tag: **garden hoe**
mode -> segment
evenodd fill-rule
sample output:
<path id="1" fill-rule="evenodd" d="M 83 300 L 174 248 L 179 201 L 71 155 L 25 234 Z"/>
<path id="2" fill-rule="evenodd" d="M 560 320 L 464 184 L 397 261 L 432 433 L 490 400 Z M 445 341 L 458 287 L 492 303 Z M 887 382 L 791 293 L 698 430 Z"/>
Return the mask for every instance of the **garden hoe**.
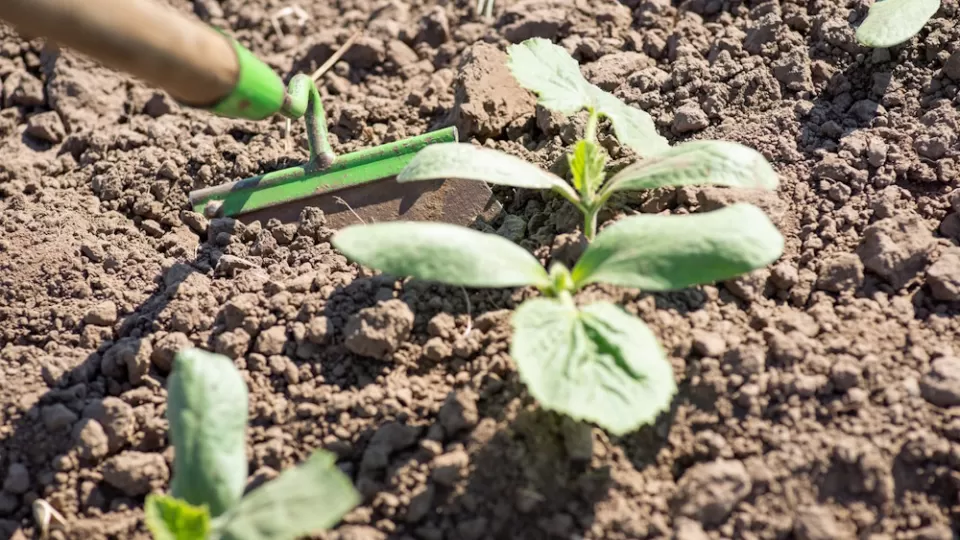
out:
<path id="1" fill-rule="evenodd" d="M 245 221 L 276 219 L 286 222 L 297 220 L 304 205 L 318 207 L 327 214 L 329 227 L 338 228 L 352 223 L 402 220 L 447 222 L 467 226 L 479 218 L 490 220 L 501 209 L 490 188 L 482 183 L 455 180 L 399 184 L 394 179 L 419 150 L 430 144 L 458 141 L 455 126 L 345 155 L 335 155 L 327 137 L 326 117 L 317 88 L 310 76 L 298 73 L 285 87 L 280 77 L 242 45 L 217 30 L 153 0 L 0 0 L 0 18 L 12 24 L 24 39 L 46 38 L 85 54 L 114 69 L 124 71 L 166 90 L 178 103 L 228 117 L 262 121 L 277 113 L 289 119 L 305 118 L 311 159 L 302 165 L 191 192 L 189 197 L 192 208 L 208 217 L 236 217 Z"/>

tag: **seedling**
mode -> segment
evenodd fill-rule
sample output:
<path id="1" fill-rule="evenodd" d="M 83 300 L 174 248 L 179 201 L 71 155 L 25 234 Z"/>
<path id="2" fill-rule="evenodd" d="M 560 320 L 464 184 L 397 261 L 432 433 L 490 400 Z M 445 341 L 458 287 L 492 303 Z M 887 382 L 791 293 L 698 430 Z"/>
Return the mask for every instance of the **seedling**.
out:
<path id="1" fill-rule="evenodd" d="M 856 31 L 856 38 L 861 45 L 876 48 L 887 48 L 906 42 L 920 31 L 939 9 L 941 4 L 940 0 L 878 0 L 870 6 L 867 16 Z"/>
<path id="2" fill-rule="evenodd" d="M 510 349 L 522 381 L 541 406 L 580 421 L 593 422 L 619 436 L 652 421 L 667 408 L 676 390 L 670 362 L 650 329 L 642 321 L 614 304 L 604 302 L 578 307 L 573 295 L 589 284 L 600 283 L 652 291 L 672 290 L 732 278 L 769 264 L 780 257 L 785 241 L 761 209 L 747 203 L 738 203 L 710 212 L 688 215 L 636 215 L 621 220 L 603 229 L 571 270 L 555 262 L 548 272 L 530 252 L 501 237 L 447 224 L 418 222 L 399 222 L 349 226 L 332 237 L 334 246 L 355 262 L 394 276 L 405 276 L 462 287 L 489 288 L 534 286 L 544 296 L 525 301 L 512 316 L 513 338 Z"/>
<path id="3" fill-rule="evenodd" d="M 475 10 L 478 17 L 492 18 L 495 0 L 477 0 Z"/>
<path id="4" fill-rule="evenodd" d="M 244 495 L 248 472 L 245 441 L 248 412 L 248 395 L 245 383 L 229 358 L 197 349 L 187 349 L 177 354 L 169 381 L 167 410 L 171 441 L 175 449 L 174 468 L 170 495 L 148 495 L 145 506 L 146 524 L 156 540 L 292 540 L 334 525 L 361 500 L 350 480 L 336 467 L 334 455 L 322 450 L 316 452 L 299 466 L 286 470 L 276 478 Z"/>
<path id="5" fill-rule="evenodd" d="M 758 151 L 736 143 L 723 141 L 692 141 L 672 147 L 657 133 L 652 119 L 646 112 L 628 105 L 613 95 L 586 81 L 576 61 L 563 49 L 547 40 L 536 38 L 510 47 L 510 67 L 520 84 L 537 93 L 541 106 L 570 115 L 586 108 L 589 112 L 584 138 L 576 142 L 572 153 L 568 157 L 573 187 L 563 179 L 507 154 L 465 143 L 438 144 L 420 151 L 397 178 L 400 183 L 451 177 L 530 189 L 552 189 L 572 203 L 584 216 L 583 233 L 591 242 L 596 235 L 598 213 L 614 193 L 681 185 L 708 184 L 750 188 L 774 189 L 778 183 L 777 174 Z M 607 154 L 597 142 L 598 125 L 602 116 L 610 119 L 618 140 L 645 159 L 625 168 L 608 180 L 606 175 Z"/>

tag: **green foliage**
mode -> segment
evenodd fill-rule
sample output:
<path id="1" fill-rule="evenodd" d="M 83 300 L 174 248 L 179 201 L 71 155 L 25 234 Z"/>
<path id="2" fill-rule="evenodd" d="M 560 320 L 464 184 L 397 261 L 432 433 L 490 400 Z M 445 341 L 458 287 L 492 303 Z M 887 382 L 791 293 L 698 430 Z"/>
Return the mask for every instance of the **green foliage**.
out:
<path id="1" fill-rule="evenodd" d="M 704 184 L 774 190 L 778 184 L 777 174 L 760 153 L 738 143 L 722 141 L 691 141 L 672 147 L 656 131 L 652 120 L 647 113 L 627 105 L 611 94 L 587 82 L 574 59 L 563 49 L 547 40 L 537 38 L 509 47 L 509 65 L 520 84 L 538 94 L 540 105 L 568 115 L 583 109 L 590 111 L 584 138 L 576 142 L 572 153 L 567 156 L 571 176 L 572 186 L 563 179 L 508 154 L 463 143 L 432 145 L 420 151 L 396 179 L 401 182 L 454 178 L 479 181 L 520 188 L 553 190 L 575 205 L 584 217 L 583 233 L 591 242 L 596 235 L 598 213 L 615 192 Z M 597 141 L 598 122 L 601 117 L 609 118 L 620 141 L 644 158 L 607 180 L 606 169 L 608 156 Z"/>
<path id="2" fill-rule="evenodd" d="M 613 304 L 597 303 L 578 309 L 571 303 L 538 297 L 522 304 L 512 319 L 514 333 L 510 351 L 518 366 L 519 375 L 531 394 L 545 408 L 565 414 L 574 419 L 597 423 L 615 435 L 622 435 L 653 421 L 660 412 L 668 408 L 676 387 L 671 366 L 651 330 L 644 323 Z"/>
<path id="3" fill-rule="evenodd" d="M 215 518 L 237 503 L 242 496 L 248 473 L 248 464 L 245 449 L 245 438 L 248 415 L 248 401 L 247 386 L 228 358 L 197 349 L 189 349 L 176 356 L 173 370 L 168 383 L 168 416 L 171 441 L 175 449 L 173 468 L 176 472 L 171 482 L 171 495 L 192 505 L 207 505 L 211 515 Z"/>
<path id="4" fill-rule="evenodd" d="M 481 17 L 489 19 L 493 17 L 493 11 L 495 3 L 495 0 L 477 0 L 475 9 L 475 13 L 477 17 Z"/>
<path id="5" fill-rule="evenodd" d="M 609 118 L 612 124 L 617 138 L 620 142 L 633 150 L 639 157 L 646 158 L 660 153 L 670 148 L 667 140 L 656 132 L 655 124 L 649 114 L 635 107 L 628 105 L 613 95 L 602 91 L 596 97 L 597 104 L 594 113 Z M 595 134 L 588 133 L 588 138 L 595 140 Z"/>
<path id="6" fill-rule="evenodd" d="M 618 172 L 607 184 L 608 192 L 641 190 L 685 185 L 706 184 L 731 187 L 775 190 L 779 183 L 778 175 L 762 155 L 754 149 L 730 141 L 691 141 L 679 145 L 654 157 L 631 165 Z"/>
<path id="7" fill-rule="evenodd" d="M 423 280 L 444 281 L 455 275 L 459 285 L 469 287 L 508 287 L 532 285 L 544 286 L 549 283 L 547 274 L 537 259 L 524 249 L 499 236 L 485 234 L 469 229 L 448 224 L 438 223 L 426 228 L 415 222 L 373 223 L 364 228 L 344 228 L 338 236 L 338 247 L 348 257 L 395 276 L 416 276 Z"/>
<path id="8" fill-rule="evenodd" d="M 185 501 L 170 496 L 160 495 L 149 495 L 145 502 L 145 523 L 148 529 L 156 540 L 194 540 L 207 538 L 210 532 L 210 515 L 208 509 L 204 506 L 199 507 L 191 505 Z"/>
<path id="9" fill-rule="evenodd" d="M 866 18 L 856 31 L 856 37 L 859 43 L 867 47 L 880 48 L 892 47 L 905 42 L 917 34 L 939 9 L 941 4 L 940 0 L 877 0 L 870 7 Z"/>
<path id="10" fill-rule="evenodd" d="M 535 286 L 546 296 L 523 303 L 513 317 L 514 337 L 510 348 L 521 378 L 542 407 L 595 423 L 615 434 L 626 433 L 653 419 L 667 407 L 676 388 L 667 358 L 645 323 L 609 303 L 576 307 L 572 295 L 587 284 L 600 282 L 652 290 L 669 290 L 731 278 L 773 262 L 782 254 L 783 238 L 762 211 L 750 204 L 736 204 L 713 212 L 684 216 L 638 215 L 624 219 L 601 231 L 571 271 L 557 263 L 548 272 L 533 270 L 533 263 L 540 264 L 522 249 L 495 236 L 445 224 L 409 222 L 357 225 L 342 229 L 331 239 L 334 246 L 355 262 L 397 276 L 406 276 L 453 285 L 474 287 L 505 283 Z M 523 268 L 506 279 L 501 279 L 512 260 Z M 495 277 L 484 280 L 479 277 L 485 272 Z M 591 161 L 585 149 L 580 160 Z"/>
<path id="11" fill-rule="evenodd" d="M 245 445 L 248 410 L 248 395 L 245 382 L 229 358 L 197 349 L 187 349 L 177 353 L 168 386 L 168 415 L 171 437 L 175 449 L 174 470 L 170 495 L 148 497 L 145 511 L 147 526 L 156 540 L 291 540 L 333 525 L 359 502 L 359 496 L 349 479 L 336 467 L 333 455 L 321 450 L 297 467 L 285 471 L 278 477 L 244 496 L 248 470 Z"/>
<path id="12" fill-rule="evenodd" d="M 644 157 L 661 152 L 669 147 L 667 140 L 657 133 L 652 118 L 644 111 L 628 106 L 611 94 L 590 83 L 583 77 L 578 64 L 563 48 L 543 38 L 534 38 L 508 47 L 508 65 L 520 85 L 537 94 L 539 104 L 548 109 L 570 115 L 584 109 L 595 115 L 610 119 L 619 141 L 634 150 L 637 154 Z"/>
<path id="13" fill-rule="evenodd" d="M 598 145 L 586 140 L 581 140 L 576 143 L 573 153 L 568 155 L 568 162 L 573 178 L 574 187 L 579 192 L 587 191 L 595 192 L 605 179 L 605 173 L 604 169 L 606 160 L 602 150 Z"/>
<path id="14" fill-rule="evenodd" d="M 579 260 L 571 273 L 576 289 L 591 283 L 603 283 L 652 291 L 678 290 L 693 285 L 730 279 L 774 262 L 782 252 L 785 243 L 782 235 L 758 207 L 744 203 L 738 203 L 710 212 L 687 215 L 636 215 L 621 220 L 603 230 Z"/>
<path id="15" fill-rule="evenodd" d="M 553 190 L 575 205 L 584 217 L 584 234 L 591 243 L 572 271 L 557 263 L 547 272 L 527 252 L 499 238 L 448 225 L 423 223 L 391 223 L 347 227 L 332 238 L 335 246 L 354 261 L 390 274 L 471 287 L 536 286 L 546 297 L 522 303 L 513 317 L 514 334 L 511 350 L 522 380 L 542 406 L 578 420 L 593 421 L 616 435 L 628 432 L 651 420 L 668 406 L 676 388 L 668 360 L 648 327 L 616 306 L 607 303 L 576 307 L 572 295 L 591 282 L 659 291 L 671 290 L 733 278 L 779 259 L 785 241 L 761 210 L 749 204 L 736 204 L 713 212 L 684 216 L 638 215 L 621 220 L 597 234 L 597 214 L 615 192 L 704 184 L 772 190 L 778 187 L 778 175 L 758 151 L 730 141 L 692 141 L 672 147 L 656 131 L 651 117 L 586 81 L 576 61 L 560 47 L 544 39 L 532 39 L 509 48 L 509 66 L 519 83 L 537 94 L 541 106 L 569 115 L 584 109 L 590 111 L 584 135 L 567 157 L 573 186 L 561 178 L 505 153 L 459 143 L 432 145 L 419 152 L 397 178 L 401 182 L 456 178 L 522 188 Z M 602 117 L 610 119 L 619 141 L 645 158 L 607 179 L 607 155 L 597 141 L 598 124 Z"/>
<path id="16" fill-rule="evenodd" d="M 452 177 L 483 181 L 506 186 L 533 189 L 553 189 L 572 197 L 576 198 L 576 194 L 564 180 L 516 157 L 493 150 L 480 148 L 467 143 L 445 143 L 425 146 L 401 172 L 397 178 L 399 182 L 405 182 Z"/>
<path id="17" fill-rule="evenodd" d="M 519 84 L 538 95 L 538 103 L 544 107 L 567 115 L 571 115 L 585 108 L 595 107 L 592 85 L 583 77 L 578 64 L 565 50 L 546 39 L 534 38 L 515 45 L 510 45 L 507 50 L 509 57 L 507 64 Z"/>
<path id="18" fill-rule="evenodd" d="M 681 144 L 655 157 L 633 164 L 606 181 L 604 171 L 606 157 L 599 145 L 582 139 L 568 158 L 571 168 L 575 190 L 561 178 L 505 153 L 464 143 L 451 143 L 432 145 L 421 150 L 397 178 L 399 183 L 452 177 L 511 186 L 553 190 L 575 205 L 585 217 L 584 234 L 592 240 L 596 233 L 596 215 L 615 191 L 654 189 L 658 187 L 692 185 L 714 185 L 772 190 L 778 186 L 778 177 L 764 157 L 757 151 L 737 143 L 725 141 L 693 141 Z"/>
<path id="19" fill-rule="evenodd" d="M 249 493 L 225 518 L 221 538 L 227 540 L 293 539 L 333 526 L 360 501 L 359 494 L 354 490 L 351 481 L 335 466 L 335 456 L 327 452 L 317 452 L 296 468 L 286 470 L 275 479 Z"/>

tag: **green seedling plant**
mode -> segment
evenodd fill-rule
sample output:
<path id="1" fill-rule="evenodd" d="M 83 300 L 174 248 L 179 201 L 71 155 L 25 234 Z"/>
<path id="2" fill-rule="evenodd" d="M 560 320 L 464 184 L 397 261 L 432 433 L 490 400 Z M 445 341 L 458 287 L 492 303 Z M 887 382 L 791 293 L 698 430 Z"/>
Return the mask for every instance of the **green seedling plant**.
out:
<path id="1" fill-rule="evenodd" d="M 483 17 L 488 19 L 492 18 L 495 0 L 477 0 L 475 8 L 476 15 L 479 17 Z"/>
<path id="2" fill-rule="evenodd" d="M 856 30 L 856 38 L 861 45 L 874 48 L 883 48 L 892 47 L 906 42 L 918 33 L 939 9 L 941 4 L 941 0 L 877 0 L 870 6 L 867 17 Z"/>
<path id="3" fill-rule="evenodd" d="M 448 224 L 417 222 L 393 222 L 350 226 L 339 231 L 331 240 L 335 247 L 353 261 L 393 276 L 409 277 L 470 288 L 534 287 L 543 295 L 523 302 L 512 316 L 513 338 L 509 349 L 523 383 L 543 408 L 563 414 L 574 420 L 594 423 L 619 436 L 654 420 L 670 403 L 677 389 L 670 362 L 651 330 L 644 322 L 613 303 L 600 302 L 578 307 L 574 295 L 588 285 L 599 283 L 651 291 L 669 291 L 732 278 L 767 265 L 780 257 L 785 240 L 760 208 L 742 202 L 709 212 L 687 215 L 642 214 L 624 218 L 604 228 L 571 269 L 556 261 L 547 271 L 530 252 L 500 236 Z"/>
<path id="4" fill-rule="evenodd" d="M 590 83 L 584 78 L 576 61 L 562 48 L 545 39 L 535 38 L 509 47 L 509 67 L 520 84 L 538 95 L 538 101 L 544 108 L 570 115 L 586 109 L 589 113 L 584 137 L 576 142 L 568 160 L 572 183 L 509 154 L 464 143 L 437 144 L 420 151 L 396 179 L 401 182 L 456 178 L 522 188 L 553 190 L 573 204 L 584 215 L 583 233 L 590 242 L 596 237 L 598 214 L 614 193 L 663 187 L 702 184 L 749 188 L 772 189 L 779 183 L 776 173 L 760 153 L 738 143 L 723 141 L 691 141 L 672 147 L 656 130 L 653 120 L 646 112 L 626 104 L 615 96 Z M 596 138 L 601 118 L 609 119 L 618 140 L 639 155 L 642 160 L 625 168 L 607 180 L 606 169 L 608 157 Z"/>
<path id="5" fill-rule="evenodd" d="M 186 349 L 176 354 L 173 370 L 168 382 L 167 416 L 170 424 L 170 436 L 175 452 L 170 494 L 149 494 L 145 504 L 145 523 L 156 540 L 292 540 L 333 526 L 349 511 L 359 503 L 360 498 L 349 478 L 337 468 L 333 454 L 320 449 L 298 466 L 287 470 L 274 479 L 244 494 L 248 471 L 245 441 L 248 416 L 248 394 L 246 384 L 230 359 L 198 349 Z"/>

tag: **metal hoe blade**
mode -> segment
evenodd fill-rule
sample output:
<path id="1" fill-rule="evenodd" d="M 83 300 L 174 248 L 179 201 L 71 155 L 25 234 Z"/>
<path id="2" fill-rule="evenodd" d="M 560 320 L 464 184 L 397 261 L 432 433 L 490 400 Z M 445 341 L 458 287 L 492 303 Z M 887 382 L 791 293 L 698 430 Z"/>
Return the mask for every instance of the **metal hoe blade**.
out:
<path id="1" fill-rule="evenodd" d="M 319 207 L 327 214 L 329 227 L 337 228 L 350 224 L 393 220 L 438 221 L 468 226 L 478 218 L 490 221 L 502 209 L 489 186 L 481 182 L 450 179 L 445 181 L 398 184 L 394 179 L 420 150 L 431 144 L 458 142 L 458 132 L 453 126 L 407 139 L 335 157 L 327 138 L 326 119 L 320 97 L 311 78 L 298 75 L 290 82 L 282 113 L 291 118 L 305 116 L 311 159 L 302 165 L 191 192 L 188 197 L 194 210 L 208 217 L 235 217 L 244 221 L 278 219 L 284 222 L 296 221 L 305 206 Z"/>

